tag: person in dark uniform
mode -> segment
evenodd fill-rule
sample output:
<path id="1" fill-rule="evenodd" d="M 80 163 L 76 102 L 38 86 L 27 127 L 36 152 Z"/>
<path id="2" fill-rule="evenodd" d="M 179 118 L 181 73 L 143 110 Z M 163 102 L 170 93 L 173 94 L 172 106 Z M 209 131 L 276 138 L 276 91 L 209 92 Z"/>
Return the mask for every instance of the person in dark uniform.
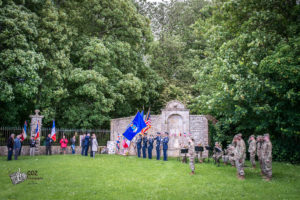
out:
<path id="1" fill-rule="evenodd" d="M 147 141 L 148 143 L 147 133 L 144 133 L 143 139 L 143 143 L 142 148 L 143 158 L 146 158 L 147 157 L 146 152 L 147 154 Z"/>
<path id="2" fill-rule="evenodd" d="M 167 161 L 167 155 L 168 145 L 169 139 L 168 134 L 169 136 L 168 132 L 165 132 L 165 137 L 163 139 L 163 151 L 164 161 Z"/>
<path id="3" fill-rule="evenodd" d="M 161 137 L 159 132 L 157 132 L 157 136 L 155 137 L 156 143 L 156 156 L 157 160 L 160 160 L 160 151 Z"/>
<path id="4" fill-rule="evenodd" d="M 88 133 L 85 138 L 84 145 L 85 150 L 84 155 L 87 156 L 88 155 L 88 151 L 90 144 L 90 134 Z"/>
<path id="5" fill-rule="evenodd" d="M 82 149 L 81 153 L 82 157 L 84 154 L 85 146 L 84 146 L 86 134 L 83 134 L 82 138 L 81 139 L 81 145 Z"/>
<path id="6" fill-rule="evenodd" d="M 137 149 L 138 157 L 141 157 L 141 148 L 142 138 L 140 134 L 139 135 L 136 143 Z"/>
<path id="7" fill-rule="evenodd" d="M 14 143 L 14 139 L 15 135 L 13 134 L 12 133 L 7 142 L 8 153 L 8 157 L 7 159 L 8 161 L 12 160 L 13 151 Z"/>
<path id="8" fill-rule="evenodd" d="M 51 134 L 48 134 L 48 135 L 45 141 L 46 141 L 46 155 L 49 155 L 47 154 L 52 155 L 52 143 L 53 141 L 51 137 Z"/>
<path id="9" fill-rule="evenodd" d="M 150 135 L 148 142 L 149 142 L 148 151 L 148 158 L 151 159 L 152 159 L 152 153 L 154 140 L 153 135 Z"/>

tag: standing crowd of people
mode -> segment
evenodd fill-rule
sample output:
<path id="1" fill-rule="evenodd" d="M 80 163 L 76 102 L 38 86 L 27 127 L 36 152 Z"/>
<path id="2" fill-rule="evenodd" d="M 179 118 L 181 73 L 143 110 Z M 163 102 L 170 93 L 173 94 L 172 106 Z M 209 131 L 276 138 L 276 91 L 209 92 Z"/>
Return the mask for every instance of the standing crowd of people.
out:
<path id="1" fill-rule="evenodd" d="M 15 134 L 11 134 L 7 142 L 8 153 L 8 157 L 7 159 L 8 161 L 12 160 L 12 157 L 14 153 L 14 159 L 17 160 L 19 155 L 21 154 L 22 142 L 21 138 L 21 134 L 15 136 Z M 82 138 L 82 150 L 81 154 L 87 156 L 89 147 L 90 147 L 90 156 L 94 158 L 96 153 L 98 150 L 98 144 L 97 139 L 95 134 L 91 134 L 93 135 L 91 137 L 89 133 L 88 134 L 84 134 Z M 52 146 L 54 142 L 55 141 L 51 138 L 51 134 L 48 134 L 48 135 L 45 140 L 45 155 L 52 155 Z M 61 153 L 62 154 L 66 154 L 67 149 L 69 141 L 67 139 L 64 134 L 60 141 Z M 36 151 L 36 146 L 37 142 L 33 135 L 29 141 L 30 152 L 30 156 L 34 156 Z M 75 154 L 75 152 L 76 136 L 74 135 L 70 140 L 70 146 L 72 154 Z"/>

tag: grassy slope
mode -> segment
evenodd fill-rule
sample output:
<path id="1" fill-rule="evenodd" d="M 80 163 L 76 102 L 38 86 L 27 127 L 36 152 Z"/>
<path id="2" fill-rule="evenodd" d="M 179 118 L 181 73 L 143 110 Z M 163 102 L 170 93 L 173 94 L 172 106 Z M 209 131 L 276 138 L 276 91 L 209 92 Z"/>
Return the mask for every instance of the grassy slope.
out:
<path id="1" fill-rule="evenodd" d="M 25 156 L 21 157 L 18 161 L 7 162 L 5 157 L 0 157 L 0 199 L 82 199 L 156 199 L 258 199 L 300 199 L 300 167 L 282 163 L 273 163 L 273 169 L 274 179 L 270 182 L 266 182 L 260 179 L 259 170 L 245 169 L 246 175 L 246 181 L 237 180 L 235 168 L 227 166 L 216 167 L 212 163 L 196 164 L 196 176 L 189 176 L 189 164 L 183 164 L 173 159 L 167 162 L 129 157 L 98 155 L 94 160 L 89 157 L 85 157 L 68 155 L 64 156 L 60 155 L 56 155 L 51 157 L 39 156 L 32 158 Z M 28 180 L 17 185 L 12 185 L 8 173 L 17 171 L 19 167 L 23 173 L 29 170 L 38 170 L 38 174 L 44 180 L 36 181 Z"/>

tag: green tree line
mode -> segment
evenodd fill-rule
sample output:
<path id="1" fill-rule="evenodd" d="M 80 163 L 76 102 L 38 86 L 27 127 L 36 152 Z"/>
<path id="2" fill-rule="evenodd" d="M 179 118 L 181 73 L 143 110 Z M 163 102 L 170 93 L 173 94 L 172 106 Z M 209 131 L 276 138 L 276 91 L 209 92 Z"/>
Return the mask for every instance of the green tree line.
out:
<path id="1" fill-rule="evenodd" d="M 222 142 L 224 146 L 230 143 L 234 134 L 241 132 L 245 138 L 252 134 L 256 135 L 270 133 L 273 143 L 274 160 L 300 162 L 300 111 L 299 107 L 300 51 L 300 8 L 298 0 L 188 0 L 182 1 L 174 0 L 157 2 L 141 0 L 0 0 L 0 123 L 4 125 L 21 125 L 36 108 L 40 109 L 45 117 L 45 124 L 51 125 L 51 120 L 55 118 L 59 127 L 88 128 L 109 127 L 109 119 L 132 115 L 139 109 L 151 107 L 152 113 L 158 113 L 168 100 L 177 99 L 185 103 L 193 114 L 211 114 L 218 120 L 217 125 L 211 125 L 211 140 Z"/>

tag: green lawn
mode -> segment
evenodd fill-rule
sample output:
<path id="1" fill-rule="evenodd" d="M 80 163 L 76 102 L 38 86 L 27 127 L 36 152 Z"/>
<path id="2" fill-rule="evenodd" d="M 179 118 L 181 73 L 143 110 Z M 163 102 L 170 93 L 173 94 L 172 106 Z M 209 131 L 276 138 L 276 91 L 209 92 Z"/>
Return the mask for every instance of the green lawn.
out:
<path id="1" fill-rule="evenodd" d="M 69 199 L 73 200 L 78 199 L 132 199 L 136 200 L 145 199 L 201 199 L 205 200 L 210 199 L 253 199 L 257 200 L 264 199 L 300 199 L 300 165 L 295 166 L 283 163 L 273 163 L 273 173 L 274 177 L 271 182 L 266 182 L 262 180 L 259 174 L 259 170 L 245 169 L 246 175 L 246 180 L 237 180 L 236 175 L 236 169 L 228 166 L 217 167 L 211 163 L 200 164 L 196 164 L 196 175 L 193 176 L 189 175 L 190 170 L 188 164 L 183 164 L 173 159 L 167 162 L 114 155 L 99 155 L 95 158 L 67 155 L 55 155 L 50 157 L 42 156 L 31 157 L 27 156 L 20 157 L 20 160 L 16 161 L 7 162 L 5 157 L 0 157 L 0 199 L 14 199 L 27 200 L 38 199 Z M 20 168 L 23 173 L 32 170 L 38 170 L 38 176 L 44 178 L 41 180 L 26 180 L 25 182 L 15 185 L 12 184 L 9 177 L 9 173 L 17 171 Z"/>

